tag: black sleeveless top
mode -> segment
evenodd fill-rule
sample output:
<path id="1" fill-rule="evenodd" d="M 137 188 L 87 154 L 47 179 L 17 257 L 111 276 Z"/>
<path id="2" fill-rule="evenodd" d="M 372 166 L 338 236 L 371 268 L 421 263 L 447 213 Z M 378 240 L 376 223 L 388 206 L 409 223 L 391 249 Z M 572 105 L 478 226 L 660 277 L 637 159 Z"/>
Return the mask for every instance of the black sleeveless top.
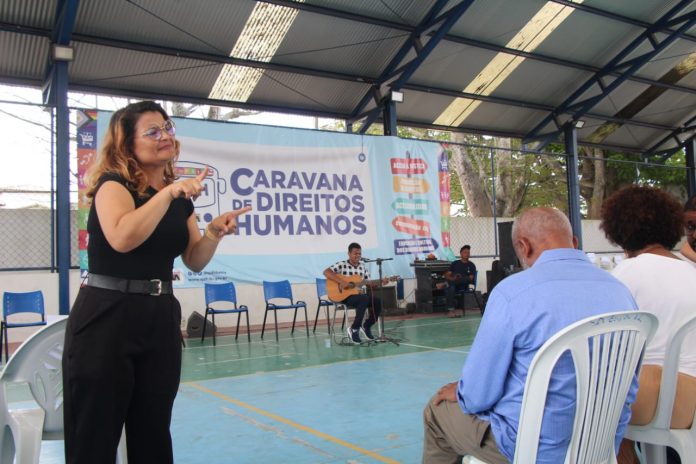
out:
<path id="1" fill-rule="evenodd" d="M 98 274 L 122 278 L 143 280 L 158 279 L 165 281 L 172 281 L 173 260 L 185 250 L 189 239 L 189 235 L 186 222 L 194 210 L 192 201 L 180 198 L 172 201 L 167 211 L 151 235 L 138 247 L 126 253 L 115 251 L 106 240 L 97 215 L 95 197 L 90 208 L 87 225 L 89 235 L 88 248 L 88 264 L 90 273 Z M 107 181 L 115 181 L 123 185 L 131 192 L 136 209 L 146 203 L 157 191 L 150 186 L 146 192 L 147 196 L 139 197 L 136 191 L 130 188 L 122 177 L 113 173 L 106 173 L 99 179 L 97 190 Z"/>

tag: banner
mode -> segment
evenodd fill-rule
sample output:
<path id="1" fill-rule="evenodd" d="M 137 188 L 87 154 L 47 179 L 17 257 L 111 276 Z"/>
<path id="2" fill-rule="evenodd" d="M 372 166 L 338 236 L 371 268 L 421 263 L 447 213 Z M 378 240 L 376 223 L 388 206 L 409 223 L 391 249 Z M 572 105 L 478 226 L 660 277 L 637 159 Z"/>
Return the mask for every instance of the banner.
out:
<path id="1" fill-rule="evenodd" d="M 197 176 L 208 165 L 203 194 L 193 203 L 201 232 L 215 216 L 250 204 L 252 211 L 238 218 L 238 233 L 222 240 L 213 259 L 202 273 L 189 271 L 178 258 L 175 263 L 174 282 L 179 287 L 201 286 L 204 282 L 231 280 L 240 283 L 259 283 L 263 280 L 289 280 L 294 283 L 313 282 L 330 264 L 346 258 L 350 242 L 360 243 L 364 257 L 371 259 L 382 258 L 383 275 L 413 276 L 412 261 L 432 253 L 442 260 L 455 258 L 449 247 L 449 176 L 446 152 L 440 144 L 389 137 L 368 136 L 176 118 L 178 140 L 182 143 L 176 173 L 181 178 Z M 101 141 L 111 113 L 99 112 L 98 136 Z M 370 264 L 371 277 L 377 277 L 379 269 L 376 264 Z"/>

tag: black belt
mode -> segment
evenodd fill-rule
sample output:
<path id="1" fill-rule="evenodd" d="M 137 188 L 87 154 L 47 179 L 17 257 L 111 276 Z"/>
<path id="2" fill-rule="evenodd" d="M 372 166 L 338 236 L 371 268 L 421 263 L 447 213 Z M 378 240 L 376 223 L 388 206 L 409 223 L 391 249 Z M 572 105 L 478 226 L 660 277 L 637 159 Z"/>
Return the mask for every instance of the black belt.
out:
<path id="1" fill-rule="evenodd" d="M 163 294 L 173 294 L 172 281 L 163 281 L 159 279 L 145 280 L 133 280 L 94 274 L 88 274 L 86 285 L 99 288 L 119 291 L 123 293 L 131 293 L 144 294 L 156 296 Z"/>

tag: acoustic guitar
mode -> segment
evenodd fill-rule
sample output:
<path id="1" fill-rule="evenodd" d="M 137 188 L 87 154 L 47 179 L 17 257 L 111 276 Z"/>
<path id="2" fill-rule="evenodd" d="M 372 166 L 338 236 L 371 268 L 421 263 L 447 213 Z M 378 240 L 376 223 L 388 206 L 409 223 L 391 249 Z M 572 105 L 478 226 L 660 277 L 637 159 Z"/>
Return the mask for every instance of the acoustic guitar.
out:
<path id="1" fill-rule="evenodd" d="M 361 287 L 366 285 L 370 287 L 381 286 L 381 282 L 379 279 L 369 280 L 364 280 L 360 275 L 355 275 L 351 276 L 341 276 L 350 282 L 348 284 L 344 284 L 343 288 L 339 288 L 339 284 L 332 280 L 327 279 L 326 285 L 327 287 L 327 295 L 330 300 L 339 302 L 345 300 L 347 297 L 361 293 Z M 400 276 L 391 276 L 385 278 L 391 282 L 399 280 Z"/>

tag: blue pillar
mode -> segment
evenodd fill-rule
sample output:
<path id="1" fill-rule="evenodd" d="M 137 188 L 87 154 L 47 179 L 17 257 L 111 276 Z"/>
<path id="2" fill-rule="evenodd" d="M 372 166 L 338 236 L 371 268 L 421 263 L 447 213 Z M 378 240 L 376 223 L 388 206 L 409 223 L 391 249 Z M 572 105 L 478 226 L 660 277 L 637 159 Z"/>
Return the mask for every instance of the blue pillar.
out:
<path id="1" fill-rule="evenodd" d="M 69 312 L 70 294 L 69 277 L 71 261 L 70 206 L 70 161 L 69 138 L 70 130 L 69 121 L 70 115 L 68 105 L 69 62 L 72 58 L 72 51 L 69 46 L 76 18 L 79 0 L 57 0 L 56 11 L 48 69 L 44 85 L 44 104 L 55 107 L 55 129 L 56 221 L 55 238 L 59 279 L 59 314 L 66 316 Z"/>
<path id="2" fill-rule="evenodd" d="M 396 104 L 390 97 L 386 103 L 384 104 L 383 114 L 384 136 L 398 136 L 397 129 Z"/>
<path id="3" fill-rule="evenodd" d="M 687 187 L 688 197 L 690 198 L 696 194 L 696 141 L 693 137 L 685 144 L 685 153 L 687 172 Z"/>
<path id="4" fill-rule="evenodd" d="M 578 157 L 577 134 L 577 128 L 571 123 L 566 125 L 564 129 L 565 135 L 565 147 L 567 166 L 566 170 L 568 187 L 568 211 L 573 233 L 577 238 L 578 242 L 578 248 L 582 250 L 582 235 L 580 205 L 580 197 L 578 175 L 578 165 L 579 161 Z"/>
<path id="5" fill-rule="evenodd" d="M 55 108 L 55 127 L 56 135 L 55 139 L 56 206 L 56 237 L 57 264 L 59 279 L 59 314 L 66 316 L 69 312 L 69 275 L 71 262 L 70 199 L 70 180 L 69 119 L 70 115 L 68 105 L 68 62 L 55 61 L 52 67 L 50 81 L 52 102 Z"/>

